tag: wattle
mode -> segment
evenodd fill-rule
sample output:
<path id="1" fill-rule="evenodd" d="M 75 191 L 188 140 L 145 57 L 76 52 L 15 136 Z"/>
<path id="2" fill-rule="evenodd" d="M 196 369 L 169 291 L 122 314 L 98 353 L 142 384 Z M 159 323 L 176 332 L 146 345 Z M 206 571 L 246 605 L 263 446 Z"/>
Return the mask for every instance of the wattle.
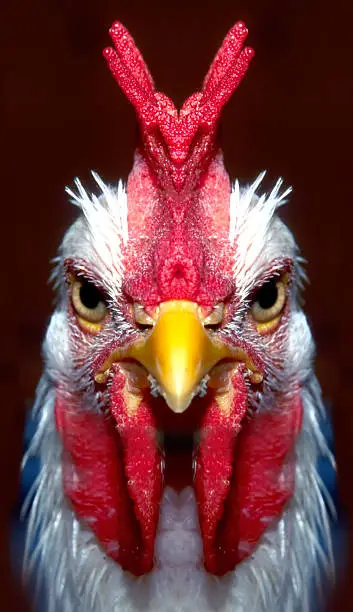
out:
<path id="1" fill-rule="evenodd" d="M 220 576 L 234 569 L 237 564 L 252 553 L 265 529 L 280 516 L 294 489 L 294 462 L 291 453 L 296 436 L 301 427 L 302 409 L 300 393 L 290 402 L 268 413 L 249 414 L 247 389 L 241 369 L 235 369 L 232 378 L 232 388 L 227 405 L 213 398 L 195 399 L 195 414 L 200 411 L 200 440 L 194 451 L 194 487 L 199 510 L 199 519 L 203 545 L 205 570 Z M 64 394 L 58 390 L 55 411 L 57 427 L 65 450 L 63 454 L 63 484 L 65 493 L 78 517 L 90 526 L 108 555 L 124 568 L 136 576 L 152 571 L 154 561 L 154 547 L 159 517 L 159 508 L 163 490 L 163 461 L 168 462 L 167 452 L 164 458 L 158 440 L 158 410 L 153 411 L 153 402 L 159 403 L 147 392 L 132 410 L 127 399 L 123 374 L 116 372 L 110 390 L 110 413 L 79 409 L 66 400 Z M 165 465 L 165 474 L 174 481 L 175 488 L 189 484 L 187 480 L 192 472 L 184 461 L 180 461 L 180 471 L 186 472 L 175 477 L 177 468 L 174 460 L 173 474 L 170 465 Z"/>

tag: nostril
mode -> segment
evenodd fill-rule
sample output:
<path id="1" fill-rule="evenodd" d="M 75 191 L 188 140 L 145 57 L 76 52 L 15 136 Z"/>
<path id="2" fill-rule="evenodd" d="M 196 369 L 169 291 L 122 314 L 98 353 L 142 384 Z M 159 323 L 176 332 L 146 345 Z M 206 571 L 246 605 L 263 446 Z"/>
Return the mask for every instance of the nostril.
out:
<path id="1" fill-rule="evenodd" d="M 153 318 L 145 311 L 144 307 L 140 304 L 135 303 L 133 306 L 133 311 L 134 319 L 136 326 L 142 331 L 146 330 L 150 330 L 154 326 L 155 322 Z"/>
<path id="2" fill-rule="evenodd" d="M 144 323 L 134 322 L 136 323 L 136 327 L 141 331 L 151 330 L 153 327 L 153 325 L 148 323 Z"/>
<path id="3" fill-rule="evenodd" d="M 223 302 L 218 303 L 203 321 L 203 326 L 207 329 L 216 331 L 218 329 L 222 326 L 223 322 L 225 308 Z"/>

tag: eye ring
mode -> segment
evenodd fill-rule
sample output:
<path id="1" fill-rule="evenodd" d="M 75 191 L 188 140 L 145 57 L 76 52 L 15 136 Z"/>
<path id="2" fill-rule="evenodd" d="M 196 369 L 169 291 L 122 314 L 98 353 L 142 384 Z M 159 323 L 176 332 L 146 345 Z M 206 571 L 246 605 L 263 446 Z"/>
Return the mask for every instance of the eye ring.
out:
<path id="1" fill-rule="evenodd" d="M 72 281 L 71 288 L 71 299 L 73 307 L 78 317 L 80 322 L 91 324 L 101 324 L 107 315 L 107 306 L 99 289 L 91 282 L 83 278 L 77 278 Z"/>
<path id="2" fill-rule="evenodd" d="M 278 278 L 273 278 L 265 282 L 257 291 L 250 311 L 252 317 L 259 326 L 270 324 L 272 322 L 276 323 L 284 308 L 287 297 L 287 288 L 288 282 L 285 276 Z"/>

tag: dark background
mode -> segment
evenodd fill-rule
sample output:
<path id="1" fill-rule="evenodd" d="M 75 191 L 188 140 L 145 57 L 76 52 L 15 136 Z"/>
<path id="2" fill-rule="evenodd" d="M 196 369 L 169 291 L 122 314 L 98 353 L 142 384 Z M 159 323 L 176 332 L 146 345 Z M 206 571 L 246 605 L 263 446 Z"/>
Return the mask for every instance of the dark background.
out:
<path id="1" fill-rule="evenodd" d="M 0 339 L 1 420 L 0 425 L 0 532 L 1 576 L 8 577 L 6 541 L 8 512 L 16 500 L 24 408 L 31 403 L 41 368 L 40 346 L 52 306 L 52 292 L 47 283 L 50 260 L 76 211 L 68 204 L 63 188 L 77 176 L 90 185 L 89 169 L 96 169 L 107 182 L 127 177 L 132 161 L 136 131 L 134 113 L 110 75 L 100 52 L 110 41 L 107 28 L 118 18 L 129 28 L 150 67 L 158 87 L 179 104 L 200 86 L 209 64 L 227 30 L 238 18 L 245 21 L 250 31 L 248 41 L 257 53 L 245 80 L 224 111 L 222 126 L 223 147 L 230 175 L 249 182 L 265 167 L 271 183 L 280 175 L 295 188 L 290 204 L 281 213 L 292 229 L 308 262 L 307 269 L 311 282 L 306 292 L 306 308 L 317 343 L 317 371 L 326 400 L 332 404 L 341 499 L 348 517 L 353 517 L 353 487 L 352 320 L 353 316 L 352 273 L 353 220 L 351 196 L 352 152 L 353 47 L 352 42 L 353 0 L 219 0 L 215 1 L 181 0 L 173 3 L 159 0 L 38 0 L 4 4 L 0 19 L 2 55 L 1 84 L 2 121 L 1 152 L 1 267 L 2 273 Z M 1 581 L 0 608 L 14 610 L 21 597 L 5 578 Z M 352 574 L 337 590 L 336 610 L 353 610 L 351 587 Z"/>

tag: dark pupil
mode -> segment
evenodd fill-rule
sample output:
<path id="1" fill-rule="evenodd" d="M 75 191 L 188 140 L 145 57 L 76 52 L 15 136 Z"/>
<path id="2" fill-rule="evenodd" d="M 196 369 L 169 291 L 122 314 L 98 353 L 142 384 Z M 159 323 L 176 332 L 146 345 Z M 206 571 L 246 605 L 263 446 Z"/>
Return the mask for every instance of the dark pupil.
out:
<path id="1" fill-rule="evenodd" d="M 271 280 L 264 283 L 260 290 L 256 293 L 256 299 L 260 307 L 264 309 L 268 309 L 272 307 L 277 302 L 278 292 L 275 280 Z"/>
<path id="2" fill-rule="evenodd" d="M 87 281 L 84 281 L 80 289 L 80 298 L 83 305 L 87 308 L 91 309 L 95 309 L 98 305 L 102 298 L 99 290 L 92 284 Z"/>

